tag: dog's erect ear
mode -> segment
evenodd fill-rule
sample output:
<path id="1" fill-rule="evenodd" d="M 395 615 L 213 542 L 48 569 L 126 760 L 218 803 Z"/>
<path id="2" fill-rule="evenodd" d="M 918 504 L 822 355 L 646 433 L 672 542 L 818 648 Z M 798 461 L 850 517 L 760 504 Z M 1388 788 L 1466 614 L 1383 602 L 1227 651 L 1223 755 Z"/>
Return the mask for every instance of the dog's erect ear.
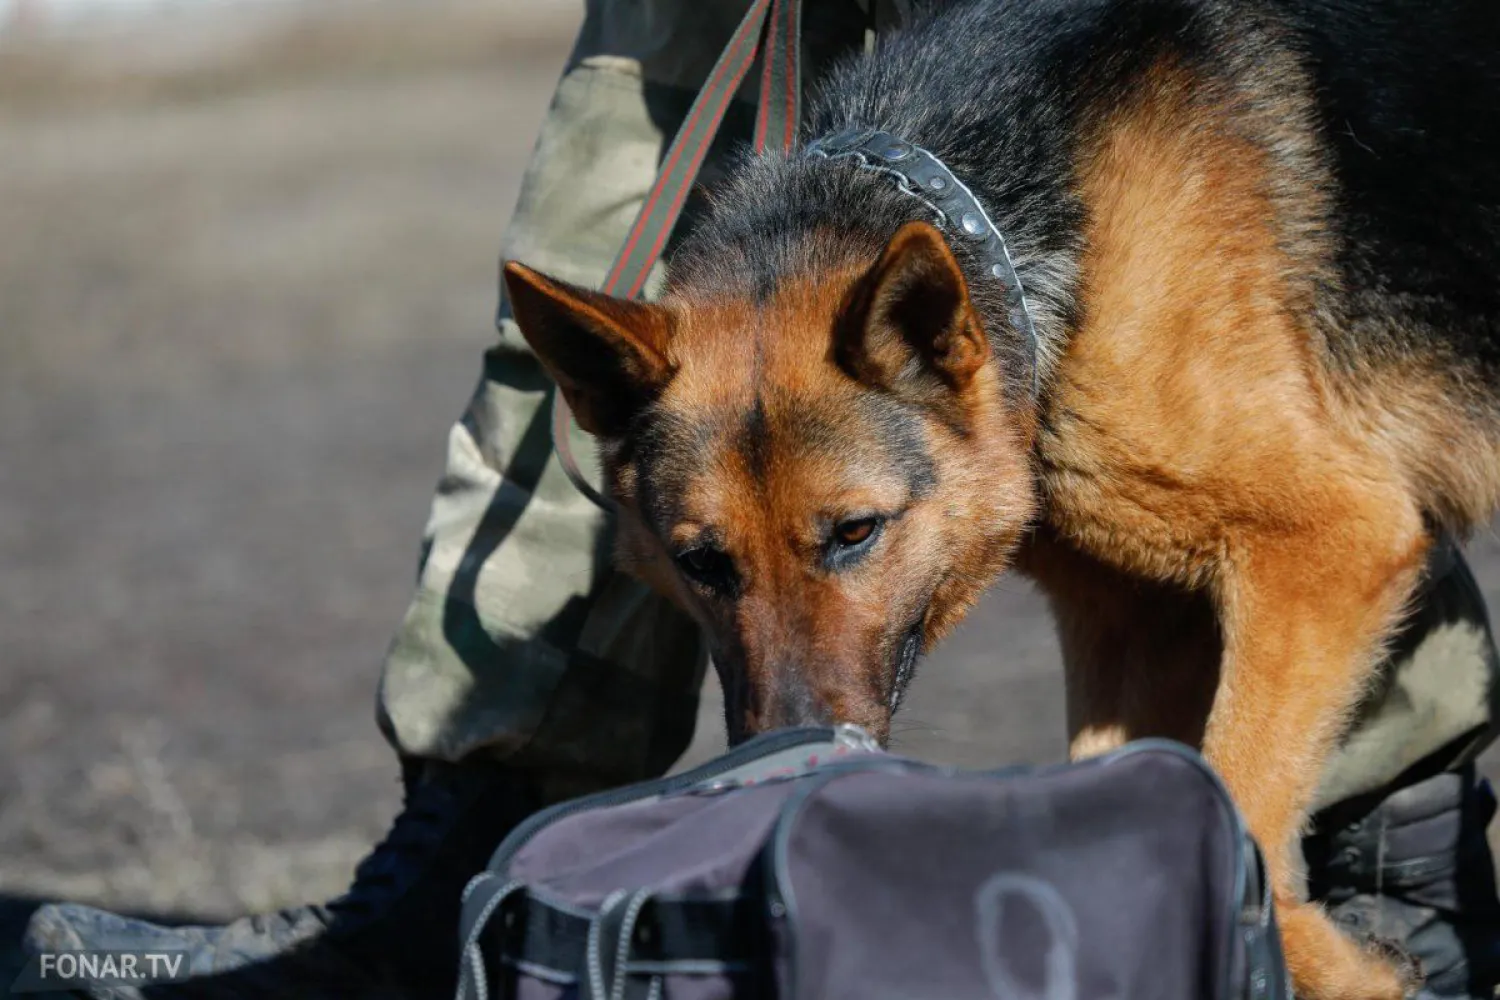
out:
<path id="1" fill-rule="evenodd" d="M 661 307 L 620 299 L 555 280 L 516 262 L 509 262 L 503 271 L 514 318 L 539 360 L 557 384 L 582 429 L 597 436 L 614 437 L 624 433 L 632 416 L 659 393 L 673 374 L 665 353 L 671 333 L 671 320 Z"/>
<path id="2" fill-rule="evenodd" d="M 943 389 L 965 389 L 990 355 L 987 340 L 971 304 L 963 274 L 938 229 L 927 223 L 913 220 L 898 230 L 874 266 L 854 289 L 842 315 L 836 343 L 839 363 L 856 378 L 886 390 L 930 396 Z"/>

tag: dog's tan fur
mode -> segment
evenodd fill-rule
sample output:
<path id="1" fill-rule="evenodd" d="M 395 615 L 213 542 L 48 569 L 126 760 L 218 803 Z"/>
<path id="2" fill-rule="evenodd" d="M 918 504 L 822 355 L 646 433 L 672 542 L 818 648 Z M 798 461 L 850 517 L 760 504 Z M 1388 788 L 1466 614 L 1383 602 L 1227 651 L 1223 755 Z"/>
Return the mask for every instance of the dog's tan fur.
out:
<path id="1" fill-rule="evenodd" d="M 1305 996 L 1395 996 L 1401 992 L 1396 974 L 1361 955 L 1297 899 L 1296 835 L 1330 746 L 1418 579 L 1429 539 L 1414 486 L 1409 437 L 1366 433 L 1388 413 L 1385 399 L 1341 392 L 1320 353 L 1315 317 L 1286 299 L 1284 273 L 1293 266 L 1264 221 L 1273 213 L 1261 150 L 1222 133 L 1214 109 L 1193 107 L 1184 88 L 1164 86 L 1114 124 L 1084 172 L 1082 188 L 1091 219 L 1083 280 L 1083 320 L 1062 361 L 1038 450 L 1050 532 L 1076 553 L 1050 561 L 1044 551 L 1028 558 L 1068 627 L 1070 703 L 1075 706 L 1074 752 L 1096 752 L 1119 740 L 1152 733 L 1198 736 L 1271 857 L 1290 965 Z M 1200 691 L 1180 669 L 1167 671 L 1167 698 L 1141 695 L 1160 682 L 1133 656 L 1131 677 L 1110 676 L 1110 630 L 1144 610 L 1129 584 L 1107 589 L 1077 573 L 1079 554 L 1119 574 L 1206 593 L 1216 612 L 1217 636 L 1195 621 L 1191 659 L 1222 645 L 1222 665 L 1196 664 L 1218 687 L 1206 719 Z M 1177 598 L 1169 606 L 1192 616 L 1192 601 Z"/>

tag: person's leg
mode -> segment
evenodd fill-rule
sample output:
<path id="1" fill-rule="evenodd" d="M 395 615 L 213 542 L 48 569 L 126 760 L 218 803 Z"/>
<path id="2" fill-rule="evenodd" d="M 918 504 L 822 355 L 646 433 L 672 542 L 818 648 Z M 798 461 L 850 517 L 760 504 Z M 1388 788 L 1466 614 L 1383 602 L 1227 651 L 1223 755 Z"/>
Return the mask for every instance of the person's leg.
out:
<path id="1" fill-rule="evenodd" d="M 1333 759 L 1321 784 L 1313 830 L 1304 842 L 1311 896 L 1324 902 L 1347 931 L 1393 943 L 1419 961 L 1428 979 L 1425 996 L 1490 998 L 1500 984 L 1500 902 L 1496 895 L 1494 864 L 1485 833 L 1496 804 L 1487 784 L 1476 779 L 1472 761 L 1494 738 L 1500 719 L 1500 665 L 1483 599 L 1463 558 L 1451 549 L 1436 556 L 1432 578 L 1392 648 L 1377 687 L 1370 692 L 1339 754 Z"/>
<path id="2" fill-rule="evenodd" d="M 690 740 L 706 657 L 696 630 L 674 606 L 610 565 L 607 518 L 571 485 L 552 454 L 548 418 L 553 389 L 511 318 L 502 283 L 498 323 L 501 342 L 486 355 L 485 373 L 469 409 L 450 435 L 448 470 L 433 502 L 418 590 L 388 657 L 378 694 L 381 727 L 402 754 L 453 761 L 481 751 L 538 776 L 550 800 L 660 774 L 674 762 Z M 590 1 L 587 19 L 539 140 L 500 254 L 589 287 L 600 284 L 657 171 L 658 161 L 746 8 L 745 0 Z M 863 42 L 866 18 L 856 0 L 824 0 L 807 8 L 803 22 L 804 64 L 812 73 Z M 757 74 L 751 73 L 741 100 L 732 105 L 699 180 L 710 186 L 729 152 L 751 133 Z M 574 426 L 573 454 L 592 456 L 592 442 Z M 700 202 L 691 197 L 678 232 L 689 227 Z"/>
<path id="3" fill-rule="evenodd" d="M 252 917 L 221 927 L 168 929 L 71 904 L 44 908 L 33 919 L 27 942 L 32 951 L 88 947 L 187 950 L 195 979 L 165 995 L 324 998 L 451 995 L 457 964 L 457 917 L 461 890 L 515 823 L 539 804 L 662 773 L 690 740 L 706 660 L 697 630 L 679 611 L 609 566 L 607 520 L 569 483 L 553 456 L 548 430 L 551 387 L 516 330 L 501 299 L 499 344 L 485 356 L 484 373 L 467 409 L 449 434 L 446 470 L 434 498 L 423 547 L 417 591 L 389 652 L 378 693 L 378 721 L 402 759 L 407 802 L 386 840 L 361 864 L 349 894 L 329 904 Z M 745 0 L 590 0 L 585 22 L 535 149 L 501 253 L 589 285 L 601 281 L 656 172 L 659 158 L 745 8 Z M 807 18 L 808 66 L 862 39 L 863 17 L 852 3 L 823 3 Z M 741 101 L 715 148 L 720 152 L 747 134 L 754 110 Z M 590 443 L 579 439 L 574 453 L 590 455 Z"/>

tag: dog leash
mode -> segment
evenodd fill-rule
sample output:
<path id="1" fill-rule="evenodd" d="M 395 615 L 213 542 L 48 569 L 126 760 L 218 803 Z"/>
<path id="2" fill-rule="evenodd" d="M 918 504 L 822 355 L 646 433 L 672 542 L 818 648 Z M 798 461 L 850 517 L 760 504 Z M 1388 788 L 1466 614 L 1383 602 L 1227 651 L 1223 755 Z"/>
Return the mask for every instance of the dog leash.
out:
<path id="1" fill-rule="evenodd" d="M 638 298 L 674 227 L 734 97 L 758 56 L 763 66 L 753 143 L 758 154 L 772 147 L 790 151 L 795 147 L 801 105 L 800 66 L 801 0 L 754 0 L 714 67 L 662 161 L 662 166 L 600 290 L 609 295 Z M 612 511 L 615 505 L 586 479 L 574 455 L 570 441 L 572 414 L 560 391 L 553 390 L 551 436 L 559 462 L 572 484 L 601 510 Z"/>

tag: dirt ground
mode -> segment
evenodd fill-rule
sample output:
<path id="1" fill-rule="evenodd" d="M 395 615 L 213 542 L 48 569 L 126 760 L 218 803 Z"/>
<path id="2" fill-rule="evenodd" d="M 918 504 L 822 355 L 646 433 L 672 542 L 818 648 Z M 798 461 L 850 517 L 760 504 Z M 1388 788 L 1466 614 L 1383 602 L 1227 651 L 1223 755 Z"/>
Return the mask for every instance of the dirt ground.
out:
<path id="1" fill-rule="evenodd" d="M 0 465 L 0 773 L 0 953 L 38 900 L 63 897 L 178 918 L 217 918 L 334 894 L 398 807 L 397 769 L 372 723 L 373 685 L 383 651 L 408 597 L 420 533 L 449 422 L 460 413 L 491 334 L 497 241 L 578 14 L 573 4 L 508 0 L 500 4 L 280 6 L 251 14 L 193 15 L 62 36 L 0 34 Z M 1057 758 L 1064 744 L 1056 645 L 1036 595 L 1014 581 L 1003 585 L 920 677 L 901 723 L 901 748 L 932 758 L 974 764 Z M 1470 548 L 1487 594 L 1500 596 L 1500 547 L 1487 537 Z M 720 745 L 716 691 L 707 689 L 693 759 Z M 0 957 L 0 984 L 15 973 Z"/>

